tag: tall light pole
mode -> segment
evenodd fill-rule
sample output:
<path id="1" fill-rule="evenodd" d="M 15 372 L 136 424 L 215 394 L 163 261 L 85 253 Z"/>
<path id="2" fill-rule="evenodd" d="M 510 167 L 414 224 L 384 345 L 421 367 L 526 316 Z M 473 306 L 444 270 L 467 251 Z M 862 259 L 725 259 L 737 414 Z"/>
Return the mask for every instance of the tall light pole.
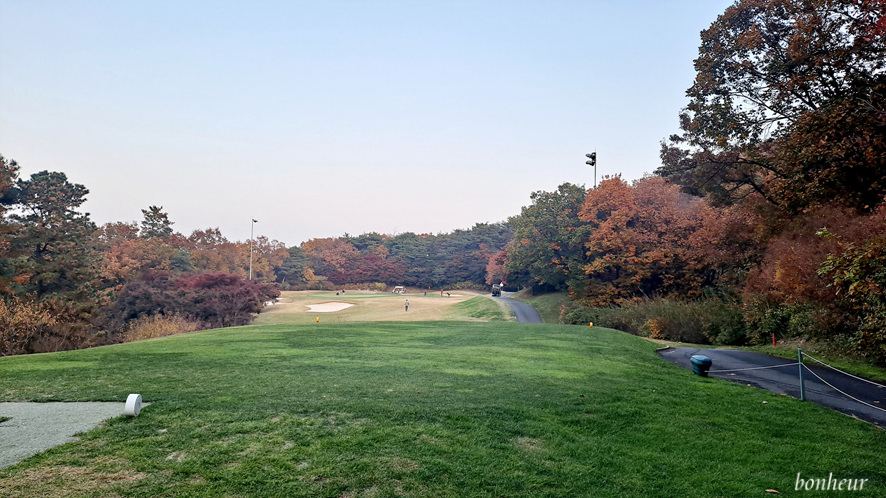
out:
<path id="1" fill-rule="evenodd" d="M 596 155 L 596 151 L 591 153 L 586 154 L 586 156 L 589 160 L 585 162 L 594 168 L 594 187 L 596 190 L 597 184 L 597 175 L 596 162 L 597 160 Z"/>
<path id="2" fill-rule="evenodd" d="M 249 274 L 249 280 L 252 280 L 253 274 L 253 257 L 254 235 L 254 224 L 258 221 L 252 218 L 251 223 L 250 251 Z"/>

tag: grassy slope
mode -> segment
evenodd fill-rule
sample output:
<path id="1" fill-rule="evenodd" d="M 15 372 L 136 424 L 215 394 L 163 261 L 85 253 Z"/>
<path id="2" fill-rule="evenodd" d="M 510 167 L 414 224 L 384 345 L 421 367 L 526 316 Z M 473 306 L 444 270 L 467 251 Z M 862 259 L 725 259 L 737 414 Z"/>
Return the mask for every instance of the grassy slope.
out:
<path id="1" fill-rule="evenodd" d="M 514 320 L 514 314 L 510 307 L 499 300 L 494 300 L 484 296 L 478 296 L 471 299 L 456 304 L 452 306 L 452 315 L 459 317 L 466 317 L 470 319 L 485 320 Z"/>
<path id="2" fill-rule="evenodd" d="M 123 400 L 129 392 L 139 392 L 151 403 L 137 419 L 118 418 L 72 442 L 0 471 L 0 495 L 79 494 L 142 496 L 389 496 L 402 495 L 463 496 L 738 496 L 761 495 L 770 487 L 791 495 L 797 475 L 873 479 L 859 496 L 882 496 L 886 481 L 882 460 L 886 432 L 818 406 L 724 381 L 701 378 L 657 358 L 652 342 L 602 328 L 507 323 L 437 322 L 253 326 L 202 332 L 136 343 L 55 354 L 0 358 L 0 400 Z"/>

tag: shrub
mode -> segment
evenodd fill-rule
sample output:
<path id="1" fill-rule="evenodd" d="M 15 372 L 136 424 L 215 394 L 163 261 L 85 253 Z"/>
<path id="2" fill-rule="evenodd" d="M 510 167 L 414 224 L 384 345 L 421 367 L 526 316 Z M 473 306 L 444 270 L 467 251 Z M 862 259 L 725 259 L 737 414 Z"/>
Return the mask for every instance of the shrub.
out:
<path id="1" fill-rule="evenodd" d="M 175 283 L 175 294 L 180 300 L 177 307 L 173 312 L 197 321 L 203 322 L 212 327 L 225 327 L 249 324 L 255 315 L 261 312 L 266 302 L 275 300 L 281 294 L 274 284 L 259 283 L 254 280 L 245 280 L 236 275 L 221 273 L 205 273 L 178 278 Z"/>
<path id="2" fill-rule="evenodd" d="M 687 302 L 657 299 L 649 299 L 637 303 L 625 304 L 619 307 L 584 307 L 574 308 L 564 313 L 564 322 L 584 325 L 592 321 L 595 325 L 608 327 L 651 338 L 694 343 L 731 344 L 741 344 L 746 340 L 742 309 L 736 304 L 719 299 Z"/>
<path id="3" fill-rule="evenodd" d="M 706 343 L 710 341 L 705 329 L 704 308 L 699 304 L 676 301 L 656 300 L 645 302 L 628 307 L 627 311 L 636 316 L 635 321 L 643 321 L 641 328 L 642 335 L 668 340 L 693 343 Z"/>
<path id="4" fill-rule="evenodd" d="M 16 297 L 10 297 L 5 300 L 0 299 L 0 356 L 4 356 L 20 354 L 27 352 L 33 340 L 40 337 L 44 331 L 57 322 L 50 311 L 45 305 L 37 303 L 26 301 Z"/>
<path id="5" fill-rule="evenodd" d="M 347 284 L 342 286 L 339 288 L 346 290 L 363 290 L 379 292 L 383 292 L 387 289 L 388 285 L 380 282 L 369 282 L 371 283 Z"/>
<path id="6" fill-rule="evenodd" d="M 777 339 L 796 338 L 803 338 L 807 339 L 828 338 L 830 327 L 827 320 L 830 316 L 827 311 L 807 303 L 790 304 L 774 303 L 767 299 L 758 299 L 747 303 L 746 308 L 745 319 L 748 324 L 748 344 L 762 344 L 768 342 L 774 333 Z"/>
<path id="7" fill-rule="evenodd" d="M 476 291 L 485 292 L 488 290 L 488 286 L 480 284 L 470 281 L 463 281 L 452 284 L 449 288 L 459 290 L 472 290 Z"/>
<path id="8" fill-rule="evenodd" d="M 857 244 L 840 240 L 840 251 L 836 254 L 830 255 L 820 269 L 820 274 L 832 280 L 831 287 L 837 290 L 839 307 L 850 317 L 848 324 L 855 332 L 852 344 L 854 352 L 881 365 L 886 365 L 886 295 L 886 240 L 886 224 L 881 223 L 877 235 Z"/>
<path id="9" fill-rule="evenodd" d="M 40 332 L 33 337 L 28 347 L 28 352 L 33 353 L 53 352 L 94 346 L 100 344 L 95 328 L 95 317 L 98 310 L 97 304 L 92 301 L 81 302 L 54 297 L 39 304 L 53 317 L 53 323 L 45 326 Z"/>
<path id="10" fill-rule="evenodd" d="M 627 307 L 592 307 L 580 306 L 563 312 L 563 323 L 585 325 L 592 323 L 599 326 L 603 326 L 631 333 L 636 335 L 640 335 L 642 323 L 637 324 Z"/>
<path id="11" fill-rule="evenodd" d="M 293 290 L 314 290 L 329 291 L 334 290 L 339 287 L 333 283 L 327 280 L 315 280 L 298 286 L 293 286 Z"/>
<path id="12" fill-rule="evenodd" d="M 110 313 L 115 329 L 122 330 L 128 322 L 147 316 L 160 315 L 177 315 L 192 321 L 202 323 L 207 327 L 224 327 L 248 324 L 263 308 L 264 304 L 277 298 L 280 292 L 274 284 L 267 284 L 243 279 L 236 275 L 220 273 L 210 273 L 177 277 L 163 273 L 149 273 L 142 280 L 128 283 L 121 292 Z"/>
<path id="13" fill-rule="evenodd" d="M 125 331 L 122 335 L 123 342 L 130 342 L 190 332 L 205 328 L 201 323 L 176 315 L 152 315 L 139 318 L 129 322 Z"/>
<path id="14" fill-rule="evenodd" d="M 747 343 L 747 326 L 744 319 L 744 311 L 738 303 L 734 303 L 719 301 L 708 301 L 704 303 L 706 320 L 705 325 L 705 333 L 710 343 L 717 345 L 742 345 Z"/>

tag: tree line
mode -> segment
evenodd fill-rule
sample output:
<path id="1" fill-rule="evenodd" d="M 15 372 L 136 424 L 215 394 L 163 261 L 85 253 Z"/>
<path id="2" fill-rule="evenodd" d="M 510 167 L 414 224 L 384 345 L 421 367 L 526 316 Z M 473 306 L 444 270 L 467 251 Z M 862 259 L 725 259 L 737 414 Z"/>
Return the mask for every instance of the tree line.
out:
<path id="1" fill-rule="evenodd" d="M 469 229 L 439 235 L 406 233 L 391 236 L 374 233 L 311 240 L 288 248 L 281 242 L 261 236 L 246 242 L 228 240 L 217 228 L 199 229 L 186 236 L 172 229 L 174 224 L 161 206 L 148 206 L 140 222 L 111 222 L 98 227 L 81 209 L 89 190 L 82 185 L 70 182 L 64 173 L 43 171 L 21 179 L 17 162 L 0 157 L 0 337 L 0 355 L 40 352 L 120 342 L 132 337 L 150 337 L 154 330 L 186 329 L 190 330 L 246 324 L 284 289 L 334 289 L 354 286 L 383 290 L 389 285 L 406 285 L 426 288 L 483 287 L 489 258 L 500 252 L 511 236 L 507 223 L 480 223 Z"/>
<path id="2" fill-rule="evenodd" d="M 174 231 L 167 214 L 157 205 L 144 210 L 142 223 L 114 222 L 98 227 L 79 208 L 85 202 L 88 188 L 69 181 L 64 173 L 44 171 L 19 179 L 19 165 L 0 156 L 0 296 L 0 355 L 51 351 L 126 341 L 129 336 L 149 337 L 146 327 L 164 327 L 164 320 L 187 330 L 247 324 L 265 303 L 280 295 L 272 279 L 272 266 L 288 255 L 282 244 L 262 238 L 255 240 L 260 256 L 254 269 L 261 278 L 250 282 L 240 269 L 248 262 L 249 253 L 244 251 L 244 244 L 227 241 L 216 229 L 194 231 L 188 238 Z"/>

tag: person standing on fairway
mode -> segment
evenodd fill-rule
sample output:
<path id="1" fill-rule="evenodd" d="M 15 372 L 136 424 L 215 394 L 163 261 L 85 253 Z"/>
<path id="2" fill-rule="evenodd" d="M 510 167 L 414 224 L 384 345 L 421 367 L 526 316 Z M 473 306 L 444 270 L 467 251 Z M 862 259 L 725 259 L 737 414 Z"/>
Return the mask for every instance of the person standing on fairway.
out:
<path id="1" fill-rule="evenodd" d="M 409 305 L 408 298 L 405 302 L 405 311 L 409 312 L 408 311 Z"/>

